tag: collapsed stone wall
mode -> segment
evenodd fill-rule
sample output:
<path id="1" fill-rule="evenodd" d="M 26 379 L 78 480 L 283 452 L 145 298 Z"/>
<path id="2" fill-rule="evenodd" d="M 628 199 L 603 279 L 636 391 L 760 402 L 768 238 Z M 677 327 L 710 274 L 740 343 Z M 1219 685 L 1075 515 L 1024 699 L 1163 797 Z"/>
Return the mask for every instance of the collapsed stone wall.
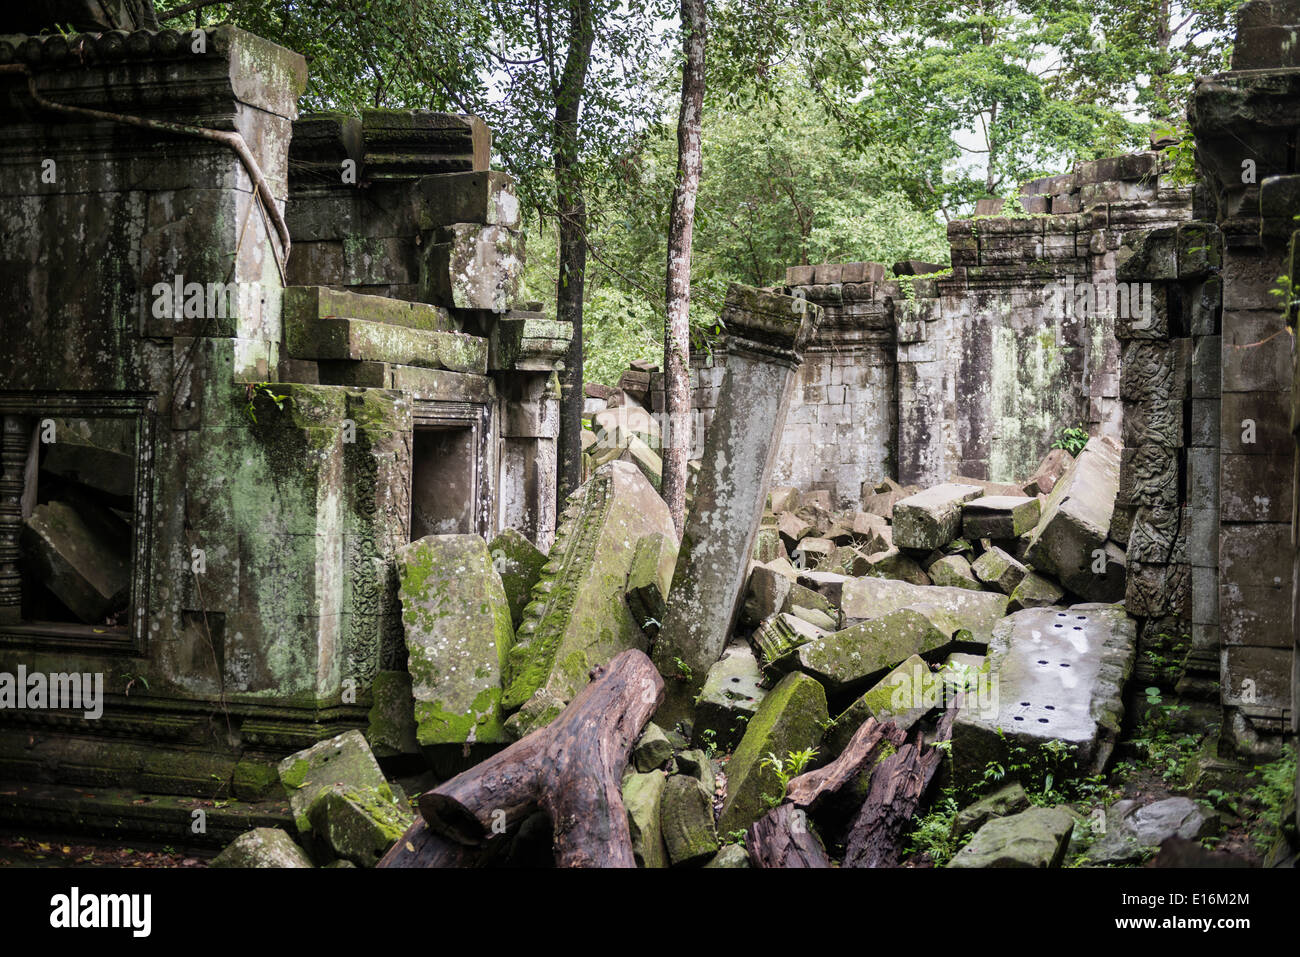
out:
<path id="1" fill-rule="evenodd" d="M 1115 256 L 1124 235 L 1134 229 L 1179 222 L 1191 216 L 1191 189 L 1173 184 L 1160 153 L 1142 153 L 1078 164 L 1071 173 L 1025 183 L 1020 194 L 1025 213 L 1004 216 L 996 210 L 948 225 L 952 267 L 900 262 L 889 279 L 882 264 L 864 263 L 790 267 L 785 288 L 826 308 L 826 317 L 800 371 L 779 454 L 775 481 L 810 490 L 827 490 L 838 507 L 858 502 L 861 490 L 889 477 L 906 484 L 932 485 L 957 475 L 1008 483 L 1030 474 L 1062 428 L 1078 427 L 1119 438 L 1121 423 L 1117 313 L 1150 306 L 1150 289 L 1139 289 L 1133 301 L 1115 279 Z M 703 430 L 711 421 L 725 361 L 698 353 L 692 360 L 693 407 Z"/>

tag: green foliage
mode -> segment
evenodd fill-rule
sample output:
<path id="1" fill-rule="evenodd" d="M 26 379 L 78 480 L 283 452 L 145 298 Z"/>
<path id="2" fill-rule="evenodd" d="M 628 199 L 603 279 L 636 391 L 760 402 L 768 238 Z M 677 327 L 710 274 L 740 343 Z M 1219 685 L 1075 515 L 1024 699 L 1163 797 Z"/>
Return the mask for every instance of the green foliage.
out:
<path id="1" fill-rule="evenodd" d="M 1073 428 L 1063 428 L 1050 447 L 1054 449 L 1062 449 L 1068 452 L 1073 456 L 1077 456 L 1087 444 L 1089 437 L 1087 428 L 1081 425 Z"/>
<path id="2" fill-rule="evenodd" d="M 789 782 L 802 773 L 809 763 L 817 757 L 818 750 L 814 748 L 808 748 L 798 751 L 788 751 L 785 759 L 780 758 L 772 751 L 760 761 L 760 767 L 773 769 L 780 786 L 780 793 L 776 796 L 764 794 L 763 799 L 769 807 L 777 807 L 784 798 Z"/>
<path id="3" fill-rule="evenodd" d="M 1189 764 L 1199 749 L 1203 735 L 1179 730 L 1179 718 L 1190 710 L 1187 706 L 1163 704 L 1159 688 L 1146 688 L 1148 710 L 1132 743 L 1144 752 L 1147 758 L 1146 765 L 1150 770 L 1159 770 L 1162 778 L 1172 790 L 1182 790 L 1185 786 L 1183 782 Z"/>
<path id="4" fill-rule="evenodd" d="M 1291 817 L 1295 812 L 1297 764 L 1297 752 L 1294 744 L 1288 743 L 1284 747 L 1282 756 L 1273 762 L 1255 767 L 1248 777 L 1258 782 L 1249 790 L 1248 795 L 1259 807 L 1260 811 L 1251 829 L 1252 838 L 1258 848 L 1267 849 L 1282 830 L 1292 826 Z"/>
<path id="5" fill-rule="evenodd" d="M 266 382 L 250 384 L 246 391 L 246 404 L 244 410 L 245 416 L 254 424 L 258 423 L 255 408 L 256 402 L 259 396 L 265 396 L 276 406 L 277 410 L 283 411 L 285 401 L 289 400 L 290 396 L 276 394 Z"/>
<path id="6" fill-rule="evenodd" d="M 973 832 L 958 839 L 952 836 L 952 825 L 960 809 L 953 788 L 945 788 L 928 813 L 920 817 L 909 837 L 907 853 L 913 855 L 927 854 L 936 867 L 944 867 L 972 836 Z"/>
<path id="7" fill-rule="evenodd" d="M 1090 805 L 1107 801 L 1112 797 L 1103 775 L 1080 776 L 1075 745 L 1054 739 L 1030 748 L 1015 744 L 999 729 L 1006 756 L 1006 762 L 993 761 L 987 764 L 983 773 L 984 786 L 998 786 L 1009 780 L 1016 780 L 1023 786 L 1031 803 L 1037 806 L 1050 807 L 1065 803 Z"/>

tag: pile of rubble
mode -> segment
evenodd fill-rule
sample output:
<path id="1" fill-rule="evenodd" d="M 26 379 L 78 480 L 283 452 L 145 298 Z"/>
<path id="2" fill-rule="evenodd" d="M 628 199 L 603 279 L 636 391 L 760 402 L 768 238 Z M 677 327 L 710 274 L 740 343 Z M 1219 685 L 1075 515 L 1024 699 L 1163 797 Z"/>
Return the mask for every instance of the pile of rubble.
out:
<path id="1" fill-rule="evenodd" d="M 584 481 L 600 466 L 612 461 L 622 461 L 635 463 L 657 491 L 662 485 L 662 463 L 660 451 L 664 437 L 661 425 L 664 402 L 662 374 L 656 365 L 637 359 L 623 374 L 616 389 L 595 382 L 584 385 L 584 428 L 581 436 Z"/>
<path id="2" fill-rule="evenodd" d="M 668 513 L 641 464 L 616 458 L 600 465 L 569 501 L 549 556 L 513 532 L 488 543 L 472 535 L 428 535 L 397 554 L 408 669 L 379 676 L 368 737 L 379 754 L 491 754 L 423 795 L 417 819 L 383 781 L 360 733 L 326 742 L 285 761 L 280 773 L 311 860 L 387 866 L 483 865 L 479 844 L 496 849 L 490 860 L 547 859 L 552 847 L 543 808 L 554 807 L 556 788 L 586 816 L 614 815 L 639 866 L 826 866 L 834 855 L 850 867 L 897 864 L 905 827 L 937 771 L 960 787 L 978 788 L 990 762 L 1006 761 L 1009 748 L 1067 747 L 1072 773 L 1093 774 L 1105 766 L 1120 728 L 1123 689 L 1135 659 L 1135 627 L 1117 601 L 1124 593 L 1123 556 L 1108 539 L 1120 451 L 1111 440 L 1094 437 L 1075 459 L 1054 450 L 1031 478 L 1015 486 L 960 479 L 921 491 L 886 482 L 865 490 L 860 511 L 833 514 L 823 493 L 773 488 L 756 532 L 739 613 L 722 656 L 701 676 L 682 661 L 675 675 L 650 665 L 678 562 L 678 544 Z M 1044 865 L 1058 863 L 1075 818 L 1031 807 L 1009 841 Z M 967 822 L 976 839 L 952 866 L 1006 857 L 1008 843 Z M 508 813 L 510 841 L 497 843 L 489 806 L 521 780 L 533 782 Z M 676 682 L 697 690 L 688 718 L 650 717 Z M 560 749 L 592 748 L 591 762 L 548 764 L 552 737 L 577 734 Z M 555 859 L 610 862 L 569 835 Z M 225 852 L 245 863 L 271 845 L 262 833 Z M 1014 801 L 977 823 L 998 830 L 1019 808 Z M 606 406 L 640 425 L 643 407 Z M 597 775 L 573 784 L 574 773 Z"/>

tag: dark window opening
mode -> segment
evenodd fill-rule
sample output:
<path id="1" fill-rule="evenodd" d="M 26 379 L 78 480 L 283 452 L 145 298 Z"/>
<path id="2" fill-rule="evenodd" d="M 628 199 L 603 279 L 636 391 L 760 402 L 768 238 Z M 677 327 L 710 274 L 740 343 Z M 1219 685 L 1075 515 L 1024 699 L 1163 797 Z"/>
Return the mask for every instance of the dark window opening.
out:
<path id="1" fill-rule="evenodd" d="M 474 533 L 476 529 L 475 515 L 476 497 L 476 462 L 474 429 L 465 427 L 416 427 L 413 438 L 411 501 L 411 537 L 413 541 L 432 534 Z"/>

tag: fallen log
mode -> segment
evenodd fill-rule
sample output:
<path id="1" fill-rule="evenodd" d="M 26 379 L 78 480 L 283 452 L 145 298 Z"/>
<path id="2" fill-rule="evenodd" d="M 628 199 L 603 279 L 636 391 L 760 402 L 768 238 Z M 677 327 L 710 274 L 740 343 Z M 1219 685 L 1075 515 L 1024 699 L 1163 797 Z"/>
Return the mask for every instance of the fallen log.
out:
<path id="1" fill-rule="evenodd" d="M 759 868 L 829 868 L 831 864 L 821 841 L 810 827 L 805 812 L 791 804 L 785 803 L 773 809 L 749 827 L 746 837 L 746 846 L 752 863 Z"/>
<path id="2" fill-rule="evenodd" d="M 592 679 L 551 724 L 535 730 L 503 751 L 421 796 L 418 806 L 430 832 L 464 845 L 480 845 L 507 831 L 536 810 L 544 810 L 552 820 L 557 867 L 635 867 L 626 813 L 621 799 L 621 779 L 631 745 L 662 700 L 665 684 L 646 654 L 632 649 L 616 656 L 605 669 L 593 669 Z"/>
<path id="3" fill-rule="evenodd" d="M 800 775 L 789 782 L 786 793 L 788 802 L 810 813 L 818 810 L 864 772 L 869 773 L 887 746 L 896 750 L 906 742 L 906 732 L 891 721 L 879 722 L 873 716 L 863 723 L 838 758 L 826 766 Z"/>
<path id="4" fill-rule="evenodd" d="M 376 865 L 377 868 L 443 868 L 474 867 L 481 852 L 479 848 L 459 843 L 428 830 L 424 819 L 418 818 Z"/>
<path id="5" fill-rule="evenodd" d="M 868 796 L 849 828 L 844 861 L 844 867 L 869 868 L 897 866 L 902 856 L 902 835 L 942 761 L 943 752 L 939 747 L 923 745 L 919 735 L 914 741 L 905 744 L 894 754 L 881 761 L 872 774 Z M 958 708 L 948 708 L 938 727 L 935 743 L 949 739 Z"/>

